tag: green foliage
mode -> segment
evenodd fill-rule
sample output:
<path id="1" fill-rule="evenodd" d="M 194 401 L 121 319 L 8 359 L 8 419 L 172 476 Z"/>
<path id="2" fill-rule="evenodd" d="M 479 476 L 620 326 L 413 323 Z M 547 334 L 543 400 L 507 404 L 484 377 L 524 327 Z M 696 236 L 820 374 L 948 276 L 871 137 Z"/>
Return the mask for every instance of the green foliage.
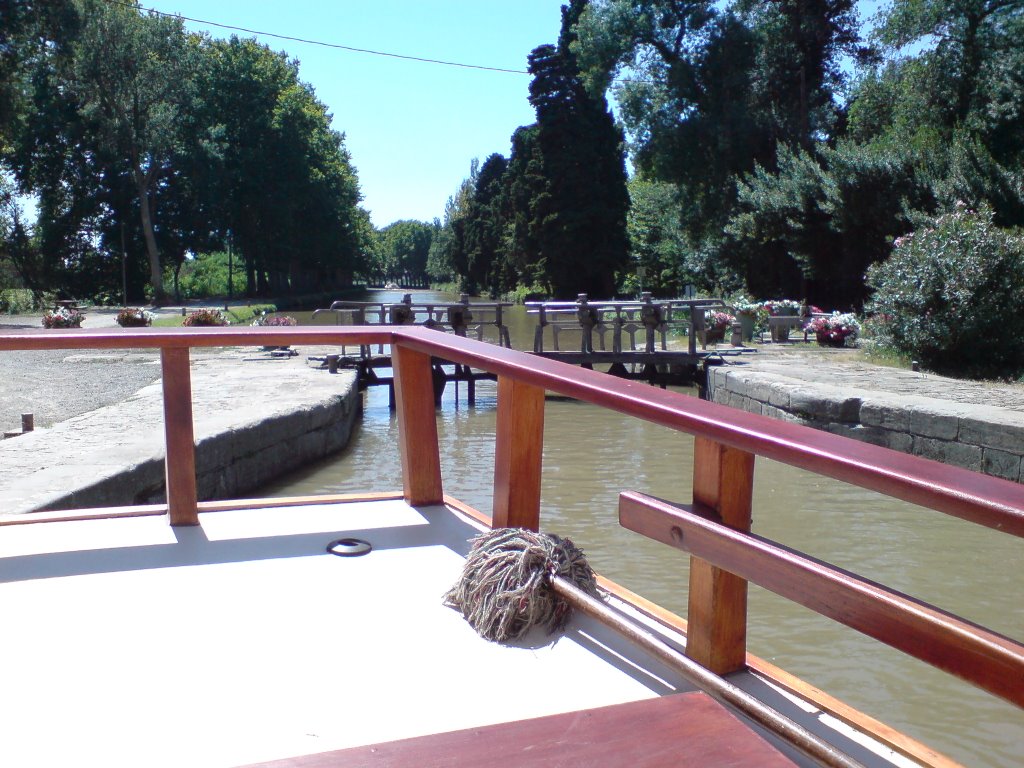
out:
<path id="1" fill-rule="evenodd" d="M 844 53 L 861 56 L 852 0 L 747 0 L 724 6 L 710 2 L 606 0 L 593 3 L 581 19 L 576 48 L 591 87 L 602 87 L 613 74 L 628 74 L 615 89 L 622 119 L 632 142 L 634 164 L 647 178 L 678 184 L 683 224 L 694 242 L 695 252 L 717 250 L 720 233 L 735 204 L 737 178 L 759 165 L 773 171 L 777 146 L 788 144 L 802 148 L 835 135 L 843 121 L 836 94 L 844 81 L 838 58 Z"/>
<path id="2" fill-rule="evenodd" d="M 627 294 L 648 291 L 657 296 L 678 297 L 686 285 L 701 282 L 696 271 L 686 257 L 690 250 L 681 225 L 677 187 L 668 183 L 647 181 L 635 176 L 628 185 L 631 202 L 627 220 L 630 249 L 636 265 L 620 277 L 620 290 Z M 639 278 L 637 268 L 643 268 L 643 279 Z"/>
<path id="3" fill-rule="evenodd" d="M 530 99 L 537 116 L 536 127 L 521 135 L 522 142 L 513 144 L 513 156 L 509 163 L 509 199 L 506 212 L 511 220 L 512 264 L 517 264 L 521 282 L 540 282 L 550 286 L 554 297 L 570 297 L 582 291 L 597 297 L 614 295 L 616 273 L 627 264 L 629 243 L 626 231 L 626 214 L 629 205 L 621 133 L 611 115 L 604 97 L 586 91 L 573 48 L 576 36 L 575 26 L 587 3 L 575 0 L 562 9 L 562 29 L 558 45 L 539 46 L 528 57 L 531 75 Z"/>
<path id="4" fill-rule="evenodd" d="M 298 64 L 254 41 L 235 38 L 210 43 L 199 97 L 202 119 L 208 127 L 207 147 L 213 159 L 205 180 L 221 233 L 227 235 L 246 266 L 247 295 L 279 295 L 314 292 L 350 284 L 355 271 L 364 271 L 360 255 L 373 250 L 368 215 L 358 207 L 360 196 L 356 175 L 342 134 L 331 129 L 326 107 L 316 99 L 312 87 L 298 80 Z"/>
<path id="5" fill-rule="evenodd" d="M 876 314 L 874 331 L 880 342 L 920 361 L 925 367 L 951 375 L 987 378 L 1020 377 L 1024 372 L 1024 251 L 1024 235 L 994 226 L 992 210 L 986 207 L 975 213 L 962 205 L 933 219 L 930 224 L 898 240 L 891 258 L 869 269 L 868 282 L 875 291 L 871 308 Z"/>
<path id="6" fill-rule="evenodd" d="M 0 46 L 0 106 L 13 114 L 0 113 L 0 151 L 23 191 L 39 195 L 40 224 L 28 233 L 19 272 L 32 289 L 72 287 L 79 294 L 121 293 L 121 255 L 127 255 L 128 296 L 139 300 L 146 290 L 160 300 L 163 280 L 193 254 L 231 245 L 240 266 L 239 292 L 284 295 L 349 286 L 372 233 L 367 214 L 359 208 L 359 185 L 341 134 L 330 128 L 330 117 L 309 86 L 298 80 L 298 64 L 252 40 L 217 41 L 185 32 L 181 20 L 144 12 L 130 4 L 90 0 L 45 4 L 27 0 L 15 4 L 10 45 Z"/>
<path id="7" fill-rule="evenodd" d="M 550 294 L 544 286 L 535 285 L 520 285 L 513 289 L 500 295 L 500 300 L 517 304 L 523 304 L 528 301 L 543 301 L 551 298 Z"/>
<path id="8" fill-rule="evenodd" d="M 867 291 L 861 277 L 869 265 L 887 256 L 894 238 L 911 230 L 912 211 L 933 211 L 937 202 L 934 182 L 922 153 L 910 149 L 887 145 L 869 146 L 840 142 L 836 148 L 822 147 L 816 152 L 782 148 L 775 173 L 760 167 L 740 183 L 737 210 L 728 227 L 732 258 L 746 270 L 746 284 L 756 296 L 785 293 L 785 285 L 793 283 L 786 270 L 799 270 L 800 294 L 817 305 L 847 308 L 862 307 Z"/>
<path id="9" fill-rule="evenodd" d="M 388 281 L 406 275 L 419 279 L 426 275 L 431 247 L 439 225 L 435 225 L 413 220 L 396 221 L 374 233 L 374 260 L 368 271 L 378 280 Z"/>
<path id="10" fill-rule="evenodd" d="M 575 22 L 586 3 L 575 0 L 563 8 L 563 24 L 558 46 L 539 46 L 528 56 L 531 74 L 530 101 L 536 110 L 537 122 L 514 131 L 510 159 L 494 153 L 481 166 L 474 161 L 470 174 L 446 207 L 445 222 L 429 254 L 428 273 L 436 280 L 456 279 L 462 291 L 473 293 L 485 290 L 495 297 L 528 285 L 546 295 L 568 297 L 584 291 L 593 296 L 612 296 L 616 287 L 616 276 L 627 264 L 629 244 L 626 232 L 627 190 L 621 131 L 617 128 L 603 96 L 590 94 L 583 85 L 571 46 L 575 38 Z"/>
<path id="11" fill-rule="evenodd" d="M 211 253 L 200 254 L 182 263 L 177 275 L 167 272 L 165 279 L 174 283 L 176 296 L 182 300 L 228 296 L 229 255 L 225 250 Z M 238 287 L 242 273 L 237 259 L 231 264 L 233 277 L 232 284 Z"/>
<path id="12" fill-rule="evenodd" d="M 13 314 L 26 314 L 34 312 L 42 307 L 43 303 L 36 299 L 33 293 L 26 289 L 6 288 L 8 289 L 0 289 L 0 313 Z M 47 304 L 52 303 L 47 300 Z"/>

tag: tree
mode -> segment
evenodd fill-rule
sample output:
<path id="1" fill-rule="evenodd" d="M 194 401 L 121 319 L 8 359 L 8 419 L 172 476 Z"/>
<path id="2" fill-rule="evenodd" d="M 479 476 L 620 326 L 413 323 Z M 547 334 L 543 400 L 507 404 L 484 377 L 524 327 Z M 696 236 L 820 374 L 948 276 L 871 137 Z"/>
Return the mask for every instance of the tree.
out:
<path id="1" fill-rule="evenodd" d="M 945 102 L 945 125 L 963 124 L 973 114 L 985 110 L 993 69 L 1000 70 L 997 60 L 1005 52 L 1020 61 L 1020 34 L 1024 29 L 1023 8 L 1019 0 L 900 0 L 892 5 L 884 15 L 877 36 L 892 50 L 900 50 L 910 45 L 934 39 L 935 47 L 920 56 L 933 76 L 929 90 L 936 104 Z"/>
<path id="2" fill-rule="evenodd" d="M 506 290 L 517 285 L 542 288 L 545 294 L 550 295 L 553 291 L 548 275 L 546 258 L 540 254 L 538 223 L 540 219 L 538 211 L 547 204 L 549 194 L 542 153 L 538 138 L 538 125 L 520 126 L 513 134 L 510 158 L 506 170 L 501 208 L 503 221 L 503 245 L 502 284 Z"/>
<path id="3" fill-rule="evenodd" d="M 72 39 L 81 22 L 78 8 L 73 0 L 0 0 L 0 155 L 11 148 L 6 144 L 16 123 L 29 108 L 29 79 L 34 68 L 41 59 L 66 59 L 68 55 L 67 42 Z"/>
<path id="4" fill-rule="evenodd" d="M 386 280 L 397 280 L 406 275 L 416 279 L 422 279 L 427 273 L 427 264 L 435 230 L 431 224 L 413 220 L 403 220 L 392 223 L 375 233 L 377 259 L 376 271 Z"/>
<path id="5" fill-rule="evenodd" d="M 817 151 L 781 150 L 776 172 L 760 168 L 740 182 L 738 206 L 727 228 L 729 241 L 724 253 L 750 269 L 744 277 L 752 294 L 765 298 L 783 295 L 798 296 L 823 307 L 861 309 L 869 293 L 863 278 L 868 266 L 888 256 L 893 240 L 913 228 L 913 211 L 934 210 L 937 202 L 932 180 L 924 170 L 921 153 L 911 148 L 887 147 L 866 148 L 851 142 L 840 142 L 836 148 L 821 147 Z M 765 251 L 779 254 L 770 264 L 789 263 L 799 270 L 800 294 L 782 293 L 791 282 L 763 267 Z"/>
<path id="6" fill-rule="evenodd" d="M 529 69 L 534 78 L 530 87 L 530 101 L 537 114 L 536 142 L 540 153 L 540 169 L 545 181 L 545 192 L 539 197 L 532 216 L 536 248 L 535 261 L 545 261 L 547 277 L 556 296 L 570 297 L 581 291 L 594 296 L 612 296 L 615 289 L 615 274 L 627 261 L 626 211 L 629 205 L 623 153 L 623 137 L 612 116 L 603 95 L 591 95 L 584 86 L 572 48 L 576 23 L 586 6 L 585 0 L 575 0 L 562 8 L 562 29 L 558 46 L 542 45 L 529 54 Z"/>
<path id="7" fill-rule="evenodd" d="M 454 278 L 460 291 L 470 293 L 475 292 L 476 286 L 470 285 L 468 277 L 469 265 L 465 234 L 466 222 L 473 197 L 479 172 L 479 160 L 473 159 L 470 165 L 470 174 L 460 185 L 455 194 L 447 200 L 443 225 L 428 255 L 428 273 L 436 280 L 444 280 Z"/>
<path id="8" fill-rule="evenodd" d="M 210 159 L 205 174 L 206 198 L 216 201 L 211 215 L 218 222 L 217 235 L 226 240 L 229 231 L 234 247 L 244 260 L 247 296 L 323 290 L 349 283 L 365 252 L 371 251 L 372 228 L 358 206 L 361 192 L 342 134 L 330 129 L 330 116 L 311 88 L 298 79 L 298 64 L 254 41 L 233 38 L 208 45 L 208 63 L 200 83 L 198 102 L 207 131 L 206 146 Z"/>
<path id="9" fill-rule="evenodd" d="M 157 303 L 165 300 L 160 252 L 155 234 L 154 213 L 157 195 L 181 141 L 180 127 L 190 105 L 199 54 L 198 38 L 185 35 L 181 20 L 154 14 L 143 16 L 134 8 L 92 0 L 83 0 L 84 27 L 74 43 L 71 88 L 84 119 L 95 126 L 96 140 L 128 170 L 134 189 L 149 265 L 149 278 Z"/>
<path id="10" fill-rule="evenodd" d="M 737 181 L 757 167 L 774 171 L 780 146 L 811 147 L 834 139 L 844 122 L 837 94 L 844 78 L 838 64 L 840 54 L 868 55 L 859 44 L 851 0 L 745 0 L 723 8 L 709 2 L 656 0 L 604 0 L 582 16 L 576 48 L 592 89 L 604 87 L 618 73 L 627 76 L 615 87 L 622 117 L 632 141 L 633 161 L 645 178 L 672 183 L 677 186 L 680 216 L 690 240 L 690 248 L 707 266 L 723 260 L 721 233 L 736 205 Z M 758 264 L 785 285 L 787 294 L 799 290 L 799 269 L 785 253 L 769 251 L 759 254 Z M 741 262 L 739 274 L 748 275 L 754 267 Z"/>
<path id="11" fill-rule="evenodd" d="M 667 182 L 651 182 L 635 176 L 628 184 L 631 202 L 627 223 L 631 251 L 637 269 L 642 268 L 644 277 L 640 280 L 635 269 L 622 277 L 626 293 L 635 292 L 642 288 L 658 296 L 674 297 L 680 295 L 685 285 L 695 283 L 696 279 L 685 263 L 687 243 L 680 224 L 676 188 Z"/>

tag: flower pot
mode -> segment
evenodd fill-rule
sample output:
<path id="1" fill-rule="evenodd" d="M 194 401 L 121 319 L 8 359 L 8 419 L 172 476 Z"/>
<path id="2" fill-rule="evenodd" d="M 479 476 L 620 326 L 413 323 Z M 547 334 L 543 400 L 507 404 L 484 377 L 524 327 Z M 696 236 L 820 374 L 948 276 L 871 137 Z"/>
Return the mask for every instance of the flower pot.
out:
<path id="1" fill-rule="evenodd" d="M 751 341 L 753 337 L 755 323 L 755 319 L 754 315 L 743 313 L 738 314 L 738 319 L 741 326 L 742 340 L 745 341 Z"/>
<path id="2" fill-rule="evenodd" d="M 708 328 L 705 332 L 704 344 L 716 344 L 724 342 L 725 329 L 712 329 Z"/>

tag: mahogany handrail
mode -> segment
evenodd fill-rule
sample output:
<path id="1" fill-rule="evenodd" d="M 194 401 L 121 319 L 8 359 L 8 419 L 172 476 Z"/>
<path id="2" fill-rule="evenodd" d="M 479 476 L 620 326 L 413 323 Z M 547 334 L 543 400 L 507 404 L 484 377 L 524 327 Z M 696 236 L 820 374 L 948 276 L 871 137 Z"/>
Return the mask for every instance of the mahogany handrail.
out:
<path id="1" fill-rule="evenodd" d="M 339 345 L 382 344 L 395 345 L 483 370 L 627 414 L 751 453 L 870 489 L 1024 538 L 1024 485 L 806 427 L 682 395 L 493 345 L 417 327 L 382 326 L 375 328 L 324 327 L 291 327 L 14 330 L 0 333 L 0 350 L 63 349 L 161 349 L 169 347 L 281 346 L 289 344 Z"/>
<path id="2" fill-rule="evenodd" d="M 747 532 L 735 530 L 715 520 L 698 506 L 677 505 L 636 492 L 623 492 L 619 498 L 619 523 L 634 532 L 683 550 L 777 594 L 976 685 L 1020 707 L 1024 706 L 1024 645 L 882 585 Z"/>
<path id="3" fill-rule="evenodd" d="M 508 349 L 419 326 L 334 327 L 272 327 L 14 331 L 0 333 L 0 350 L 160 348 L 163 361 L 169 516 L 173 524 L 194 524 L 197 520 L 194 443 L 191 432 L 191 388 L 188 357 L 192 347 L 383 344 L 392 346 L 405 499 L 414 505 L 441 502 L 443 495 L 430 368 L 435 358 L 484 370 L 498 376 L 499 400 L 496 430 L 494 524 L 539 527 L 544 390 L 556 392 L 696 436 L 694 456 L 694 499 L 733 529 L 748 531 L 754 457 L 763 456 L 1018 536 L 1024 536 L 1024 485 L 797 425 Z M 690 655 L 720 674 L 744 664 L 746 578 L 696 556 L 691 571 L 689 618 Z"/>

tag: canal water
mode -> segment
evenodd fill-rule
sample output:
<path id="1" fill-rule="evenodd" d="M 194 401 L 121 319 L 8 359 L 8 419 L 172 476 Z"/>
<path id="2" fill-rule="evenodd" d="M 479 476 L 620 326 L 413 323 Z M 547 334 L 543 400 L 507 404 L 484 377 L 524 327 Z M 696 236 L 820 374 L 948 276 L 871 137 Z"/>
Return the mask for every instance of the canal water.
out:
<path id="1" fill-rule="evenodd" d="M 1020 589 L 1024 572 L 1024 541 L 758 457 L 755 470 L 754 532 L 1018 639 L 1024 637 L 1024 604 Z M 549 399 L 546 405 L 541 527 L 570 538 L 584 549 L 596 571 L 685 617 L 688 568 L 687 556 L 618 527 L 617 495 L 627 488 L 683 503 L 691 500 L 692 437 L 572 400 Z M 749 604 L 749 648 L 753 653 L 967 765 L 1007 768 L 1024 764 L 1024 712 L 928 666 L 754 586 Z M 396 417 L 389 411 L 386 387 L 366 392 L 363 417 L 346 451 L 269 489 L 272 496 L 401 490 Z M 479 382 L 475 408 L 466 406 L 464 386 L 457 394 L 449 384 L 437 416 L 445 492 L 489 513 L 492 493 L 496 388 L 492 382 Z M 521 306 L 508 313 L 514 347 L 532 349 L 533 325 Z M 401 293 L 376 291 L 367 301 L 399 301 Z M 437 294 L 415 292 L 414 302 L 451 299 Z"/>

